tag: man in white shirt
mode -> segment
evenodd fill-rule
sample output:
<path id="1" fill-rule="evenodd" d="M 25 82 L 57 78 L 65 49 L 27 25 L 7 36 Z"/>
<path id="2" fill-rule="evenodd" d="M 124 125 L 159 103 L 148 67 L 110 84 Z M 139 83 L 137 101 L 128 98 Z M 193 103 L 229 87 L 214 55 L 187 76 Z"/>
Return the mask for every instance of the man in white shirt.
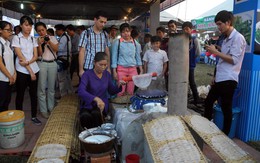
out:
<path id="1" fill-rule="evenodd" d="M 221 47 L 221 51 L 217 50 L 216 45 L 206 45 L 206 50 L 213 54 L 216 54 L 219 58 L 214 77 L 212 81 L 212 86 L 210 91 L 205 101 L 205 112 L 204 116 L 210 120 L 212 120 L 213 104 L 219 97 L 221 100 L 221 107 L 224 117 L 224 124 L 223 131 L 227 136 L 230 131 L 232 120 L 232 107 L 233 95 L 238 83 L 238 76 L 240 72 L 242 63 L 244 56 L 246 44 L 245 38 L 233 27 L 233 22 L 234 18 L 232 13 L 224 10 L 218 13 L 215 18 L 215 22 L 220 32 L 225 35 L 225 39 L 224 39 Z"/>

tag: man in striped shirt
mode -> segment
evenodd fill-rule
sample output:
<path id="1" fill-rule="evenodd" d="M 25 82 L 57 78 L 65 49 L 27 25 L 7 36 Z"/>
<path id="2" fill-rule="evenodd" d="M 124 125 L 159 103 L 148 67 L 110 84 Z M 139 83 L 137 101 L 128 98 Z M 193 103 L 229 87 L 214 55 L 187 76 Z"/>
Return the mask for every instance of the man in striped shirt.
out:
<path id="1" fill-rule="evenodd" d="M 110 44 L 109 40 L 108 35 L 103 29 L 107 21 L 106 13 L 102 11 L 98 11 L 95 15 L 94 20 L 94 25 L 89 28 L 83 32 L 81 34 L 79 45 L 79 74 L 81 77 L 85 70 L 92 69 L 93 69 L 93 61 L 96 53 L 99 52 L 105 52 L 108 56 L 108 70 L 110 73 L 110 55 L 109 48 Z"/>

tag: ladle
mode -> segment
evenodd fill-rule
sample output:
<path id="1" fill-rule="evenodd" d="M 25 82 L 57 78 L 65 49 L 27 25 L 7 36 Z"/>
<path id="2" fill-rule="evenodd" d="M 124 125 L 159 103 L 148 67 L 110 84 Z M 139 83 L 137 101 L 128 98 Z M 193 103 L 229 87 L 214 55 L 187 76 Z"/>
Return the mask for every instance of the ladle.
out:
<path id="1" fill-rule="evenodd" d="M 84 128 L 92 137 L 93 135 L 93 133 L 89 131 L 85 126 Z"/>
<path id="2" fill-rule="evenodd" d="M 85 126 L 84 128 L 92 137 L 93 135 L 93 133 L 89 131 Z M 95 137 L 95 138 L 99 143 L 103 143 L 101 142 L 103 141 Z"/>

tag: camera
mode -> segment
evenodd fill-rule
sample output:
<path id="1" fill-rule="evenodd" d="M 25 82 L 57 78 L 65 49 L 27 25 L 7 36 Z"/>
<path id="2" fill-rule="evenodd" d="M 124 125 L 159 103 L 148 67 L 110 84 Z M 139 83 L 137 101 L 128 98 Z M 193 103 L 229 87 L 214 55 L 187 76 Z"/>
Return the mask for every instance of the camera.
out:
<path id="1" fill-rule="evenodd" d="M 44 39 L 44 41 L 48 42 L 50 40 L 49 36 L 45 36 Z"/>
<path id="2" fill-rule="evenodd" d="M 205 40 L 205 42 L 204 43 L 208 45 L 213 45 L 211 44 L 215 45 L 217 42 L 217 40 L 209 39 L 210 40 Z"/>

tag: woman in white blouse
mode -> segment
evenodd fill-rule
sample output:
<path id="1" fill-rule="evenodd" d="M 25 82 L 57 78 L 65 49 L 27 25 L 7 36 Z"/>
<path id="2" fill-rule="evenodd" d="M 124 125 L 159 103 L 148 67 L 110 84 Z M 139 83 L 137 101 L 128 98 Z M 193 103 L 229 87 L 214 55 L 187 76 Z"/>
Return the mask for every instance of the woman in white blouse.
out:
<path id="1" fill-rule="evenodd" d="M 10 47 L 10 42 L 8 41 L 12 35 L 12 27 L 11 23 L 4 21 L 0 21 L 0 112 L 8 110 L 8 107 L 11 99 L 12 85 L 15 83 L 16 79 L 16 74 L 14 66 L 13 57 L 13 52 Z"/>

